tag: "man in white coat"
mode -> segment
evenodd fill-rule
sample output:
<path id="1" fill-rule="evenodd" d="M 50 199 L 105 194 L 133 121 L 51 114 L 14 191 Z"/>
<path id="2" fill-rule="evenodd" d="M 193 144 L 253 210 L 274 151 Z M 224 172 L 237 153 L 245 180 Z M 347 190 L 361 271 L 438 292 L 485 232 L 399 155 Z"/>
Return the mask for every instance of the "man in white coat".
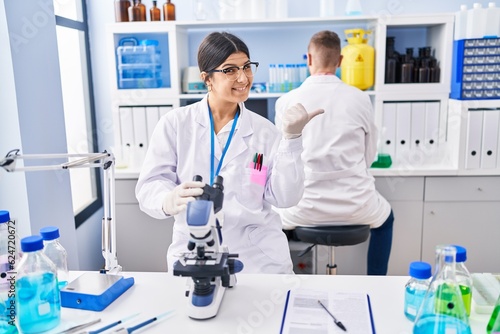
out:
<path id="1" fill-rule="evenodd" d="M 305 189 L 302 199 L 296 206 L 280 211 L 284 230 L 290 230 L 298 226 L 366 224 L 371 226 L 371 234 L 367 262 L 367 274 L 372 275 L 386 275 L 392 242 L 393 215 L 390 205 L 375 189 L 374 180 L 368 169 L 374 160 L 376 153 L 377 134 L 372 106 L 368 95 L 356 88 L 344 83 L 334 75 L 342 60 L 339 37 L 336 33 L 329 31 L 320 31 L 311 38 L 308 48 L 308 66 L 311 74 L 300 87 L 279 98 L 276 103 L 276 126 L 281 130 L 283 113 L 291 106 L 300 101 L 307 110 L 325 109 L 322 117 L 311 121 L 302 133 L 304 151 L 302 155 L 305 167 Z"/>

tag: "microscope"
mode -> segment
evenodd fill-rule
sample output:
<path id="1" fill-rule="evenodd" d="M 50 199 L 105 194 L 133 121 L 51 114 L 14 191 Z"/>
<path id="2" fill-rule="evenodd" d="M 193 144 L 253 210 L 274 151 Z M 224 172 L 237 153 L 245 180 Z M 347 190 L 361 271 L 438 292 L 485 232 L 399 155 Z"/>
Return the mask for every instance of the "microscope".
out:
<path id="1" fill-rule="evenodd" d="M 215 216 L 222 208 L 224 196 L 223 191 L 223 180 L 222 176 L 217 176 L 212 186 L 204 185 L 203 194 L 195 198 L 195 201 L 187 203 L 186 219 L 190 235 L 190 239 L 187 246 L 188 252 L 182 254 L 179 260 L 173 264 L 173 275 L 191 277 L 189 289 L 186 293 L 188 300 L 188 314 L 190 318 L 202 320 L 212 318 L 216 316 L 226 288 L 232 288 L 236 283 L 235 274 L 243 269 L 243 263 L 236 259 L 239 254 L 230 254 L 226 246 L 222 245 L 222 225 Z M 197 174 L 192 180 L 196 181 L 202 181 L 202 177 Z"/>

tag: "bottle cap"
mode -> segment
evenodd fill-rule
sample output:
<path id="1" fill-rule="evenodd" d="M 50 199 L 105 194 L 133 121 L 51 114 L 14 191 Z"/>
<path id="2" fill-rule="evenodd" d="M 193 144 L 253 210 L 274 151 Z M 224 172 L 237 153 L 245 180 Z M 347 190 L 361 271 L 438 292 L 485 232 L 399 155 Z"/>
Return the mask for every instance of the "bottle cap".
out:
<path id="1" fill-rule="evenodd" d="M 44 241 L 45 240 L 52 240 L 56 239 L 60 237 L 59 230 L 57 227 L 53 226 L 49 226 L 41 229 L 40 230 L 40 234 Z"/>
<path id="2" fill-rule="evenodd" d="M 466 248 L 462 247 L 463 246 L 454 245 L 454 246 L 456 249 L 456 261 L 457 263 L 461 262 L 465 262 L 467 259 L 467 255 Z"/>
<path id="3" fill-rule="evenodd" d="M 430 278 L 432 274 L 431 271 L 431 266 L 429 263 L 425 262 L 416 261 L 411 263 L 410 262 L 409 271 L 410 276 L 414 277 L 418 279 L 426 279 Z"/>
<path id="4" fill-rule="evenodd" d="M 10 216 L 9 211 L 4 210 L 0 210 L 0 225 L 1 223 L 5 223 L 9 221 L 10 221 Z"/>
<path id="5" fill-rule="evenodd" d="M 41 236 L 35 235 L 36 236 L 31 236 L 21 239 L 21 248 L 23 252 L 34 252 L 43 249 L 43 240 Z"/>

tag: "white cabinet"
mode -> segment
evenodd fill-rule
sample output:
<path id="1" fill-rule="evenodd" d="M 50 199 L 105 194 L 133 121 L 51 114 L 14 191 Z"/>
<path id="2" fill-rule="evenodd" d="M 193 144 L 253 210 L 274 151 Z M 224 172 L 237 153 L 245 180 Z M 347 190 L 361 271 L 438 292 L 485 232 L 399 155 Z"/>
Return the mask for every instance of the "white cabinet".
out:
<path id="1" fill-rule="evenodd" d="M 427 177 L 425 187 L 425 198 L 423 216 L 422 255 L 423 260 L 433 264 L 435 260 L 435 246 L 441 244 L 457 244 L 463 246 L 467 249 L 467 268 L 473 272 L 500 272 L 500 249 L 498 240 L 500 236 L 500 177 Z"/>
<path id="2" fill-rule="evenodd" d="M 152 218 L 140 210 L 138 203 L 135 197 L 135 186 L 138 180 L 136 179 L 120 179 L 116 180 L 116 219 L 117 223 L 116 230 L 117 254 L 118 262 L 122 267 L 124 271 L 139 271 L 150 272 L 167 271 L 167 265 L 166 256 L 168 248 L 172 241 L 173 218 L 161 220 Z"/>
<path id="3" fill-rule="evenodd" d="M 422 233 L 422 213 L 424 190 L 424 177 L 399 177 L 376 177 L 376 189 L 390 202 L 394 215 L 393 239 L 388 271 L 389 275 L 408 275 L 408 267 L 410 262 L 420 260 L 421 244 L 420 236 Z"/>

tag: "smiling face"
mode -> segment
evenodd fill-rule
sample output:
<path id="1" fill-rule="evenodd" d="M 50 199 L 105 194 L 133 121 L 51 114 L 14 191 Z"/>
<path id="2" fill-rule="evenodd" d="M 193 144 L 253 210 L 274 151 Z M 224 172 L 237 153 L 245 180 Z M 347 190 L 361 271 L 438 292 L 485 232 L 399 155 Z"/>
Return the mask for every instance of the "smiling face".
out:
<path id="1" fill-rule="evenodd" d="M 220 70 L 231 69 L 232 71 L 236 71 L 235 66 L 239 68 L 236 75 L 237 79 L 233 81 L 228 78 L 224 72 L 213 72 L 205 77 L 204 80 L 209 88 L 210 92 L 210 98 L 211 100 L 215 99 L 224 102 L 238 103 L 247 100 L 253 80 L 253 77 L 247 77 L 242 68 L 250 62 L 250 60 L 244 52 L 236 52 L 232 54 L 219 66 L 214 70 Z"/>

